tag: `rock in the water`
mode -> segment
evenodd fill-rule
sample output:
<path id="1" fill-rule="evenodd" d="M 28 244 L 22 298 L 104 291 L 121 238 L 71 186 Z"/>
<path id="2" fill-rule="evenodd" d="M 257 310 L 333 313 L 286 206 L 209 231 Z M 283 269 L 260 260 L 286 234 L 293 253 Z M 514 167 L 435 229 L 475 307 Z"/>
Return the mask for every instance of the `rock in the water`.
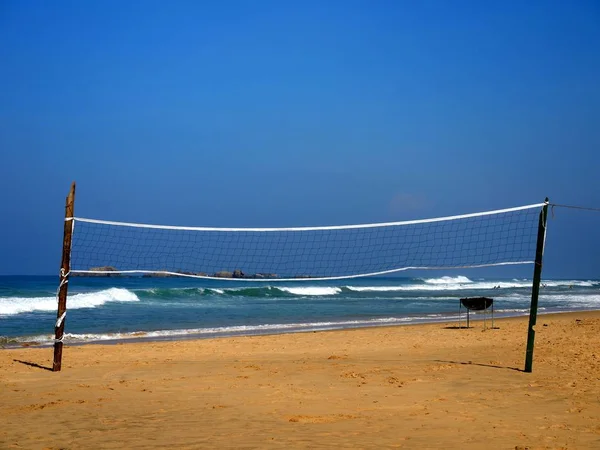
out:
<path id="1" fill-rule="evenodd" d="M 158 272 L 151 272 L 153 273 L 148 273 L 143 275 L 143 278 L 158 278 L 173 277 L 174 275 L 168 273 Z"/>
<path id="2" fill-rule="evenodd" d="M 269 273 L 257 273 L 253 275 L 252 278 L 261 279 L 271 279 L 278 278 L 278 276 L 277 274 Z"/>
<path id="3" fill-rule="evenodd" d="M 102 273 L 105 272 L 118 272 L 117 268 L 110 266 L 100 266 L 98 267 L 93 267 L 88 269 L 89 273 L 78 273 L 76 272 L 71 274 L 71 276 L 90 277 L 115 277 L 121 275 L 118 273 Z"/>
<path id="4" fill-rule="evenodd" d="M 232 278 L 233 274 L 232 272 L 226 271 L 220 271 L 213 274 L 213 277 L 222 278 Z"/>

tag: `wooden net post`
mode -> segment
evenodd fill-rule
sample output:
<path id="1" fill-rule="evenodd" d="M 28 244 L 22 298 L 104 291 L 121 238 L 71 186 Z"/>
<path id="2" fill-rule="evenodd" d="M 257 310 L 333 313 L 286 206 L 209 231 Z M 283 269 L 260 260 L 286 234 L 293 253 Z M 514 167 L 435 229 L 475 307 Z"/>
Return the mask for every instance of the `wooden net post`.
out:
<path id="1" fill-rule="evenodd" d="M 544 249 L 545 245 L 547 218 L 549 200 L 547 197 L 540 213 L 537 239 L 536 254 L 532 287 L 532 297 L 530 309 L 526 354 L 526 358 L 524 372 L 532 372 L 533 353 L 534 349 L 535 330 L 538 308 L 538 300 L 540 287 Z"/>
<path id="2" fill-rule="evenodd" d="M 56 372 L 61 370 L 63 344 L 62 340 L 64 335 L 65 320 L 66 312 L 66 305 L 70 267 L 70 261 L 73 225 L 75 193 L 76 184 L 73 182 L 66 200 L 62 260 L 60 274 L 60 282 L 58 294 L 58 300 L 57 321 L 55 325 L 55 339 L 54 348 L 53 371 Z"/>

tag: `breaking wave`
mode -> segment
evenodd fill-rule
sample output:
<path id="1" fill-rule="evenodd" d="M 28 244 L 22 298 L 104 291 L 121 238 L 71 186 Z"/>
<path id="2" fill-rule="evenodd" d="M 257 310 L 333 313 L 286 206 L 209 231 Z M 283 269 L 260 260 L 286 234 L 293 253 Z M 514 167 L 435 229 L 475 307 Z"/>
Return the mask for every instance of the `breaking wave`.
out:
<path id="1" fill-rule="evenodd" d="M 96 292 L 72 294 L 68 297 L 68 309 L 94 308 L 101 306 L 109 302 L 130 302 L 139 301 L 138 297 L 135 293 L 123 288 L 118 288 L 114 287 Z M 8 316 L 23 313 L 39 311 L 57 311 L 57 299 L 54 295 L 50 297 L 12 297 L 0 298 L 0 315 Z"/>

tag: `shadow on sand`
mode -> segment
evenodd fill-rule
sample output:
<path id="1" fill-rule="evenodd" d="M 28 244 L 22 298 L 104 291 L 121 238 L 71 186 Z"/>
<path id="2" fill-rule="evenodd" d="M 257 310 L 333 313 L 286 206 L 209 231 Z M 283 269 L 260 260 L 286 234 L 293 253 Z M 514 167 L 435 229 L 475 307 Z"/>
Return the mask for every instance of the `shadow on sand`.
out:
<path id="1" fill-rule="evenodd" d="M 437 362 L 451 364 L 470 365 L 486 367 L 493 368 L 501 369 L 510 370 L 521 372 L 525 372 L 525 370 L 514 367 L 502 366 L 490 364 L 477 363 L 470 361 L 460 361 L 444 360 L 440 360 L 438 359 L 433 361 Z"/>
<path id="2" fill-rule="evenodd" d="M 445 326 L 444 329 L 470 329 L 477 328 L 479 327 L 471 326 Z M 493 327 L 489 326 L 484 327 L 486 328 L 482 328 L 482 331 L 493 330 L 500 329 L 500 327 L 496 326 Z"/>
<path id="3" fill-rule="evenodd" d="M 17 362 L 28 366 L 37 368 L 49 371 L 52 371 L 52 368 L 40 365 L 36 363 L 25 361 L 20 360 L 16 359 L 13 359 L 14 362 Z"/>

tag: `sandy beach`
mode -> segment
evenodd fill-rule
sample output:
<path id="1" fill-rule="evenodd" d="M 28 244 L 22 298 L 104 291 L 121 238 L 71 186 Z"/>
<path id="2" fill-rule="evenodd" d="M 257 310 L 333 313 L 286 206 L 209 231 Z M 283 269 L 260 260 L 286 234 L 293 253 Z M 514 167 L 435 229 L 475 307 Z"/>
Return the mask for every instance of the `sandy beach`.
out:
<path id="1" fill-rule="evenodd" d="M 62 373 L 51 373 L 51 348 L 1 349 L 0 353 L 0 448 L 293 448 L 338 447 L 353 448 L 600 448 L 600 311 L 538 316 L 533 373 L 523 373 L 527 317 L 496 320 L 497 329 L 483 329 L 483 322 L 472 322 L 471 329 L 456 329 L 456 323 L 419 325 L 294 334 L 169 342 L 153 342 L 65 347 Z"/>

